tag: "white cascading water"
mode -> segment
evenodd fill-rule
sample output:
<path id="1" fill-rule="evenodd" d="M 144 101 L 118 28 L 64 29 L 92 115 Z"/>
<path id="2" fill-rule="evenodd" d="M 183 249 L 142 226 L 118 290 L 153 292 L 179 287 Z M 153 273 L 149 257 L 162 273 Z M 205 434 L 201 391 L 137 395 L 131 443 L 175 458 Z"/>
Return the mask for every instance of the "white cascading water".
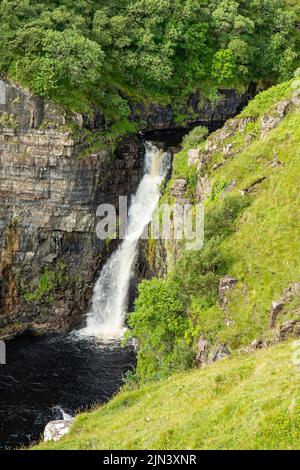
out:
<path id="1" fill-rule="evenodd" d="M 87 326 L 80 332 L 88 335 L 96 336 L 107 340 L 121 338 L 125 330 L 124 325 L 127 312 L 128 292 L 133 269 L 138 247 L 138 242 L 142 235 L 145 228 L 151 220 L 159 200 L 160 194 L 160 186 L 168 169 L 170 161 L 170 155 L 160 150 L 151 142 L 146 142 L 144 175 L 135 194 L 132 198 L 128 216 L 128 223 L 126 236 L 116 251 L 109 259 L 103 268 L 94 288 L 91 311 L 87 314 Z"/>

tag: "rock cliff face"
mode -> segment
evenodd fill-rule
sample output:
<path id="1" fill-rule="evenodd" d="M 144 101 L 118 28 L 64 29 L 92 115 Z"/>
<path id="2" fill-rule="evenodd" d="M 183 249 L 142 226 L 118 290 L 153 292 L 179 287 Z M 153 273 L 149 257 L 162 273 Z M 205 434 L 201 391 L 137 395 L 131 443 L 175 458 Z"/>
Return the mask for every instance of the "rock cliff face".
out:
<path id="1" fill-rule="evenodd" d="M 0 245 L 0 331 L 3 338 L 28 329 L 35 332 L 67 330 L 80 321 L 87 308 L 96 274 L 116 243 L 107 244 L 96 237 L 96 209 L 99 204 L 110 202 L 116 204 L 119 196 L 135 191 L 141 175 L 144 148 L 138 138 L 123 142 L 114 154 L 105 151 L 82 158 L 77 155 L 84 143 L 81 137 L 74 138 L 69 131 L 63 131 L 65 116 L 51 104 L 44 105 L 39 98 L 33 97 L 14 86 L 0 82 Z M 57 123 L 57 129 L 42 126 L 49 121 Z"/>
<path id="2" fill-rule="evenodd" d="M 174 106 L 173 104 L 165 105 L 160 105 L 153 103 L 147 103 L 139 102 L 132 105 L 131 119 L 140 123 L 143 129 L 150 131 L 159 129 L 161 130 L 175 128 L 179 128 L 181 125 L 177 115 L 185 116 L 184 122 L 191 125 L 200 122 L 209 126 L 214 122 L 223 122 L 230 118 L 234 117 L 247 103 L 255 94 L 255 86 L 249 88 L 248 92 L 239 95 L 236 91 L 227 89 L 219 90 L 219 96 L 218 100 L 215 104 L 207 98 L 203 97 L 199 91 L 190 95 L 186 102 L 181 105 Z"/>

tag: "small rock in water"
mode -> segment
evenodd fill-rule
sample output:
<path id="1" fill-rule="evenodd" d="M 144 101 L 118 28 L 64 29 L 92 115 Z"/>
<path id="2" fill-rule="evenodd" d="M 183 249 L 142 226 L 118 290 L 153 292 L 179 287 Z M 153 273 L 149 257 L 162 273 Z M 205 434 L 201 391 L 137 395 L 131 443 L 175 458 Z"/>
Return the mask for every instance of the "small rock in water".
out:
<path id="1" fill-rule="evenodd" d="M 57 441 L 61 439 L 62 437 L 68 433 L 74 418 L 67 420 L 54 420 L 49 422 L 46 426 L 44 432 L 44 440 L 45 442 L 50 441 Z"/>

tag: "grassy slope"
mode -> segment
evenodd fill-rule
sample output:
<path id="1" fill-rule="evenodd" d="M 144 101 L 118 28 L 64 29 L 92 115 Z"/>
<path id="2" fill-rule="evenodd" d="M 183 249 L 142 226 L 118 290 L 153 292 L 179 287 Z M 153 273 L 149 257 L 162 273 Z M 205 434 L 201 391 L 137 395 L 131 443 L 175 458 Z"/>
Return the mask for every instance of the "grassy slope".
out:
<path id="1" fill-rule="evenodd" d="M 259 98 L 243 112 L 243 116 L 259 114 L 257 123 L 249 132 L 257 135 L 252 144 L 234 158 L 227 162 L 218 172 L 220 178 L 228 182 L 237 181 L 235 192 L 247 187 L 253 182 L 265 176 L 266 180 L 255 189 L 251 206 L 244 212 L 239 222 L 237 232 L 223 244 L 222 250 L 230 268 L 230 274 L 238 278 L 241 286 L 233 294 L 230 305 L 230 316 L 237 323 L 228 335 L 233 343 L 238 340 L 239 344 L 244 334 L 245 344 L 256 335 L 261 333 L 267 326 L 269 312 L 272 300 L 276 300 L 282 295 L 282 291 L 293 282 L 299 281 L 300 270 L 299 251 L 300 212 L 300 184 L 298 175 L 300 171 L 300 119 L 299 106 L 292 110 L 277 128 L 270 132 L 265 140 L 261 140 L 259 130 L 262 113 L 271 114 L 274 98 L 279 101 L 281 92 L 286 99 L 292 92 L 283 85 L 271 90 Z M 274 157 L 281 162 L 282 166 L 271 166 Z M 221 339 L 226 340 L 227 333 L 225 331 Z M 244 285 L 248 289 L 245 295 Z"/>
<path id="2" fill-rule="evenodd" d="M 300 110 L 299 105 L 290 110 L 279 126 L 270 132 L 265 139 L 261 139 L 261 122 L 264 115 L 272 115 L 278 103 L 283 100 L 291 98 L 293 91 L 290 82 L 272 88 L 256 97 L 238 118 L 252 117 L 256 121 L 248 124 L 245 132 L 238 132 L 224 140 L 216 140 L 219 147 L 208 164 L 205 173 L 212 186 L 212 194 L 206 204 L 212 208 L 217 207 L 226 195 L 223 191 L 234 181 L 236 185 L 230 194 L 242 197 L 239 192 L 258 180 L 265 178 L 263 182 L 257 185 L 250 194 L 250 206 L 244 210 L 237 224 L 237 230 L 221 244 L 220 249 L 224 257 L 226 273 L 237 278 L 239 283 L 229 296 L 229 302 L 226 313 L 217 304 L 206 311 L 197 306 L 197 299 L 193 302 L 190 312 L 198 324 L 199 334 L 203 333 L 217 342 L 227 342 L 232 349 L 248 344 L 256 337 L 268 334 L 268 316 L 272 301 L 280 298 L 284 289 L 300 279 L 299 243 L 300 223 L 300 182 L 299 178 L 300 166 Z M 173 180 L 179 177 L 186 177 L 191 170 L 187 165 L 187 151 L 183 151 L 175 157 L 173 177 L 169 186 L 173 185 Z M 234 156 L 224 160 L 222 148 L 228 144 L 233 144 Z M 289 311 L 280 318 L 279 322 L 294 318 L 298 305 L 294 304 L 294 311 Z M 213 165 L 219 162 L 224 162 L 220 168 L 213 170 Z M 226 318 L 235 322 L 229 326 L 225 325 Z M 274 159 L 282 163 L 278 166 L 273 166 Z M 217 139 L 218 132 L 209 138 Z M 246 143 L 251 134 L 251 143 Z"/>
<path id="3" fill-rule="evenodd" d="M 39 449 L 241 449 L 300 449 L 300 369 L 292 362 L 293 344 L 287 343 L 253 355 L 223 360 L 199 370 L 173 376 L 166 380 L 144 386 L 137 390 L 122 392 L 108 404 L 91 413 L 85 413 L 77 417 L 69 435 L 56 443 L 41 443 Z"/>

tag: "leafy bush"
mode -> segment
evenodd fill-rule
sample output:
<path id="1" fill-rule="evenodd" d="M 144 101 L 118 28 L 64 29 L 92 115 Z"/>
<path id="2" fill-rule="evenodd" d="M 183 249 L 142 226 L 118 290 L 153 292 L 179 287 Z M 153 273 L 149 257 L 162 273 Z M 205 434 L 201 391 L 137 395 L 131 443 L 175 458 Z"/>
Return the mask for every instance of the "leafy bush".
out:
<path id="1" fill-rule="evenodd" d="M 168 373 L 174 368 L 182 368 L 187 361 L 190 366 L 190 361 L 186 358 L 190 357 L 190 352 L 184 341 L 185 334 L 188 330 L 188 321 L 185 306 L 183 302 L 182 295 L 177 285 L 170 280 L 156 279 L 148 281 L 143 281 L 139 286 L 139 294 L 135 306 L 135 311 L 129 315 L 129 324 L 133 330 L 133 334 L 139 339 L 141 345 L 138 356 L 138 363 L 137 374 L 146 377 L 158 374 L 158 372 L 163 375 Z M 182 361 L 175 357 L 178 350 L 181 350 Z"/>
<path id="2" fill-rule="evenodd" d="M 103 60 L 103 54 L 101 48 L 97 43 L 86 38 L 74 31 L 70 30 L 61 31 L 43 30 L 36 28 L 32 28 L 27 30 L 18 37 L 14 44 L 16 52 L 21 48 L 26 50 L 26 54 L 17 59 L 12 70 L 17 79 L 22 80 L 29 84 L 33 91 L 43 96 L 49 97 L 61 84 L 77 87 L 83 87 L 89 83 L 94 83 L 101 78 L 101 71 Z"/>
<path id="3" fill-rule="evenodd" d="M 296 18 L 291 9 L 286 8 L 285 0 L 250 0 L 244 3 L 233 0 L 203 0 L 121 0 L 117 2 L 88 0 L 38 1 L 3 0 L 0 4 L 0 31 L 1 35 L 0 74 L 8 74 L 41 94 L 63 100 L 64 95 L 80 88 L 91 101 L 101 90 L 103 101 L 121 88 L 126 90 L 133 87 L 137 96 L 174 95 L 190 93 L 196 86 L 212 95 L 218 87 L 226 86 L 245 88 L 252 82 L 275 83 L 291 74 L 297 60 L 297 35 L 295 26 Z"/>
<path id="4" fill-rule="evenodd" d="M 196 127 L 185 136 L 182 142 L 183 149 L 187 149 L 195 147 L 197 147 L 205 140 L 208 135 L 209 132 L 207 128 L 203 126 L 199 126 L 197 127 Z"/>

